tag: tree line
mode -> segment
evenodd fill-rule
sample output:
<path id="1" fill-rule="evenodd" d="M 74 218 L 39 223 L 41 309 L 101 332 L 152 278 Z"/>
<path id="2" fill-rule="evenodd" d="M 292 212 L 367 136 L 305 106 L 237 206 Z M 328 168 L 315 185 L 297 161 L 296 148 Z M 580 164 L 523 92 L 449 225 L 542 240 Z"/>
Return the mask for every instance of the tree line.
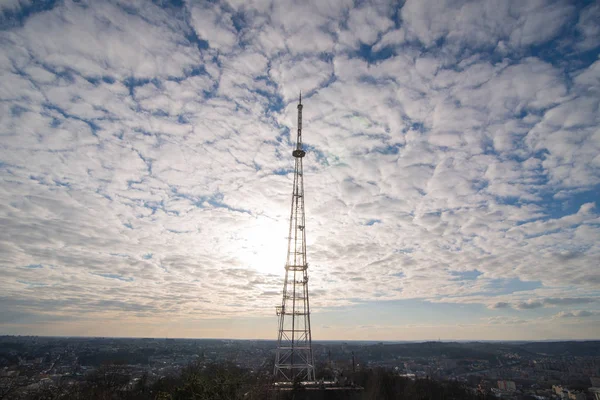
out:
<path id="1" fill-rule="evenodd" d="M 419 379 L 413 380 L 400 376 L 392 370 L 381 368 L 362 368 L 354 372 L 350 371 L 342 372 L 341 386 L 347 386 L 349 390 L 308 390 L 297 384 L 293 390 L 283 391 L 273 390 L 272 379 L 268 370 L 252 371 L 229 364 L 202 365 L 198 363 L 187 366 L 177 375 L 153 380 L 146 374 L 135 380 L 123 365 L 106 364 L 86 375 L 84 379 L 76 382 L 66 379 L 40 385 L 36 388 L 26 387 L 17 388 L 4 398 L 22 400 L 60 400 L 64 399 L 83 400 L 95 399 L 102 400 L 140 400 L 144 399 L 165 400 L 319 400 L 389 400 L 393 399 L 428 400 L 483 399 L 487 396 L 475 394 L 461 383 L 453 381 L 438 381 L 430 379 Z M 333 372 L 326 368 L 321 368 L 319 379 L 333 379 Z"/>

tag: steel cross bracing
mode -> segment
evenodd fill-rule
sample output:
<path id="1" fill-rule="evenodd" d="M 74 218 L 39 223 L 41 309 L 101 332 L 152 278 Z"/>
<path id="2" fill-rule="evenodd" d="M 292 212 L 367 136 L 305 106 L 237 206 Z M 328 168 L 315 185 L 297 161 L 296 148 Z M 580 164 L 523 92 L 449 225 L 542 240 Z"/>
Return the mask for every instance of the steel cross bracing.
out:
<path id="1" fill-rule="evenodd" d="M 303 174 L 303 166 L 302 162 L 305 155 L 302 145 L 302 105 L 300 96 L 298 107 L 298 128 L 296 148 L 292 153 L 295 159 L 295 166 L 288 243 L 288 248 L 282 302 L 277 308 L 277 313 L 279 317 L 278 338 L 274 371 L 276 381 L 315 381 L 310 320 L 310 315 L 306 250 Z"/>

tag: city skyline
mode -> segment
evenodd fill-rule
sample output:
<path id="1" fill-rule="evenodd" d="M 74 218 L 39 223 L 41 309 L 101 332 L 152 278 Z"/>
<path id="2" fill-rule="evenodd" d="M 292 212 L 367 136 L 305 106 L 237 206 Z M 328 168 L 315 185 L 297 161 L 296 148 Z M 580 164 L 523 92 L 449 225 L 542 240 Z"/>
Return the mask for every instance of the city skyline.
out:
<path id="1" fill-rule="evenodd" d="M 523 340 L 600 338 L 600 59 L 600 4 L 592 1 L 405 1 L 167 1 L 13 1 L 0 3 L 0 99 L 0 274 L 0 334 L 28 335 L 252 338 L 275 339 L 278 328 L 274 305 L 280 303 L 287 247 L 298 93 L 302 91 L 307 258 L 309 265 L 313 340 Z"/>

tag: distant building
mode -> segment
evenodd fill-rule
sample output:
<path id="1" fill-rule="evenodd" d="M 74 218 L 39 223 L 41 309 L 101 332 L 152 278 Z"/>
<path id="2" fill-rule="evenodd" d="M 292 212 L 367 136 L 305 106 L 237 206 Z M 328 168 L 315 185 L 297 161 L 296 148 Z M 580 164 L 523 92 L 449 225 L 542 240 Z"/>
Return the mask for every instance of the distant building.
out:
<path id="1" fill-rule="evenodd" d="M 516 385 L 514 381 L 499 380 L 497 383 L 498 384 L 498 388 L 505 391 L 509 391 L 511 392 L 516 391 Z"/>
<path id="2" fill-rule="evenodd" d="M 592 385 L 592 387 L 588 389 L 589 392 L 593 394 L 595 400 L 600 400 L 600 377 L 592 377 L 590 378 Z"/>
<path id="3" fill-rule="evenodd" d="M 568 399 L 571 400 L 586 400 L 586 396 L 585 394 L 581 392 L 569 391 L 568 394 Z"/>
<path id="4" fill-rule="evenodd" d="M 568 400 L 586 400 L 586 394 L 581 392 L 570 390 L 559 385 L 553 385 L 552 388 L 553 392 L 561 399 Z M 598 399 L 598 397 L 595 398 Z"/>
<path id="5" fill-rule="evenodd" d="M 568 390 L 564 388 L 560 385 L 552 385 L 552 391 L 561 399 L 567 399 L 568 397 Z"/>

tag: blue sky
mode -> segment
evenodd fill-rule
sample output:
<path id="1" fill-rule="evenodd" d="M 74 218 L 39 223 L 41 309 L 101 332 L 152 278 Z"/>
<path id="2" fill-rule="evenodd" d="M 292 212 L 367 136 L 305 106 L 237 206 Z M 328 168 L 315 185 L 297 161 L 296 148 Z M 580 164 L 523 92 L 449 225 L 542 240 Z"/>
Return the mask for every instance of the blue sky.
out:
<path id="1" fill-rule="evenodd" d="M 592 1 L 349 1 L 345 0 L 163 1 L 45 1 L 11 0 L 0 2 L 0 272 L 0 334 L 275 338 L 274 306 L 280 302 L 293 164 L 291 154 L 298 92 L 303 92 L 308 254 L 314 338 L 394 340 L 459 339 L 528 339 L 599 338 L 600 326 L 600 59 L 600 4 Z"/>

